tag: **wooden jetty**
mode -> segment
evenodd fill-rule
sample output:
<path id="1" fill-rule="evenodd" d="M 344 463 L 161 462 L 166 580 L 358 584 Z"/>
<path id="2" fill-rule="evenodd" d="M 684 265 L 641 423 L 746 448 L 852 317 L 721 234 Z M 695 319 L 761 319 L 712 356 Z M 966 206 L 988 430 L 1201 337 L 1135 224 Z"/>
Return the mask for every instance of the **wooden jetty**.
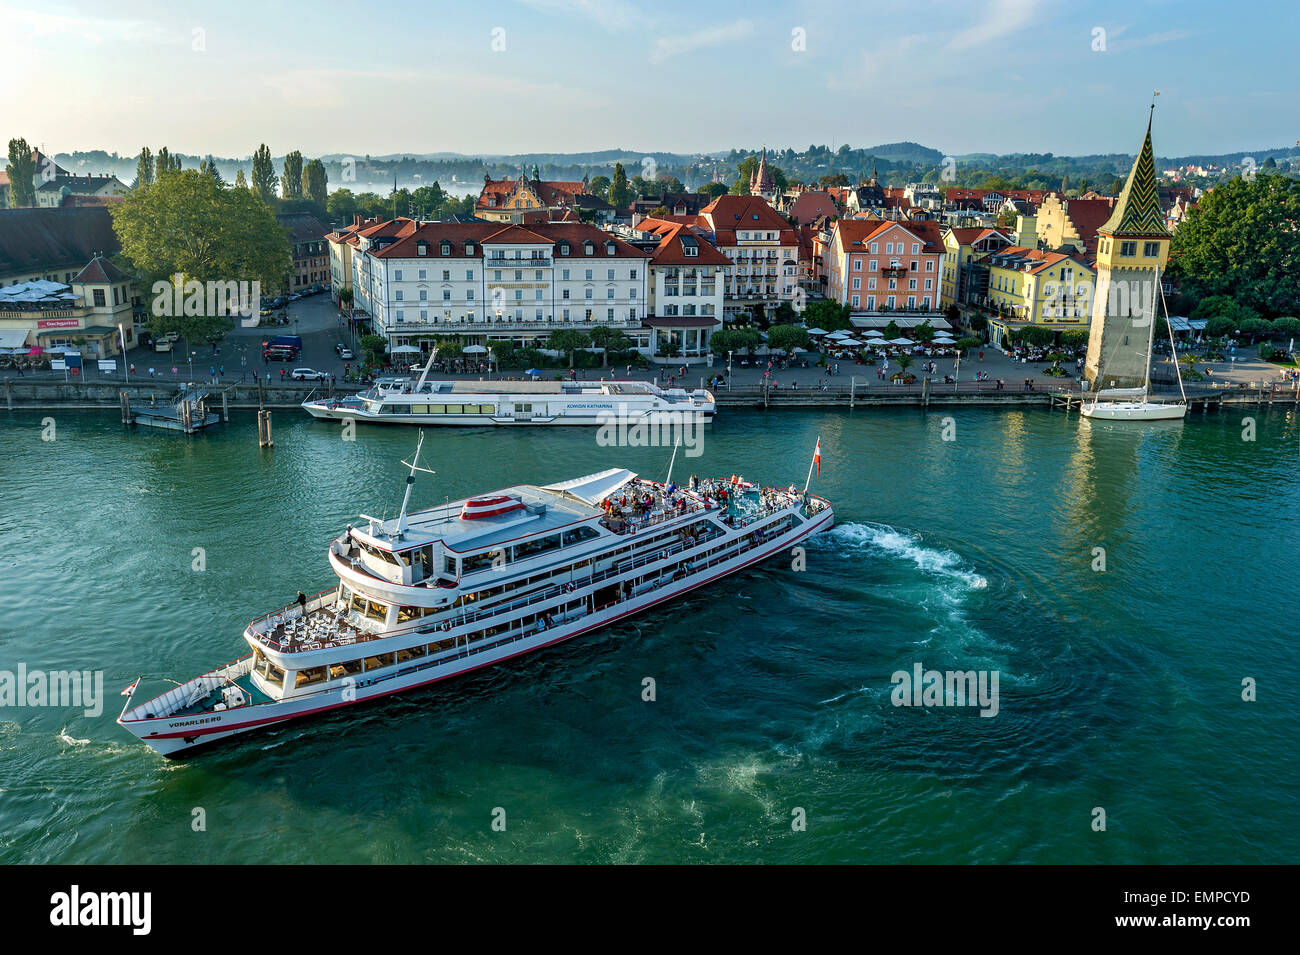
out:
<path id="1" fill-rule="evenodd" d="M 207 389 L 192 383 L 188 383 L 180 386 L 176 393 L 161 401 L 151 395 L 148 404 L 142 402 L 132 403 L 126 391 L 120 393 L 123 423 L 183 432 L 187 434 L 194 434 L 229 418 L 225 392 L 222 392 L 222 415 L 218 414 L 209 409 L 210 394 Z"/>

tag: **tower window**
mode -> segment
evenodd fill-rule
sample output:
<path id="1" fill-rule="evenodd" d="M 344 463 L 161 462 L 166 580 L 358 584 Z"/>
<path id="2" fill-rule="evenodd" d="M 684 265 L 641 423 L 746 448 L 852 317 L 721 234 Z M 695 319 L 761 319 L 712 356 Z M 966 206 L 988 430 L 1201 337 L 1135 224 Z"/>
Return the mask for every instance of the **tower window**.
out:
<path id="1" fill-rule="evenodd" d="M 1157 242 L 1144 242 L 1144 256 L 1150 258 L 1154 258 L 1159 256 L 1160 248 L 1160 244 Z"/>
<path id="2" fill-rule="evenodd" d="M 1121 242 L 1120 255 L 1122 257 L 1135 257 L 1137 243 L 1132 241 Z"/>

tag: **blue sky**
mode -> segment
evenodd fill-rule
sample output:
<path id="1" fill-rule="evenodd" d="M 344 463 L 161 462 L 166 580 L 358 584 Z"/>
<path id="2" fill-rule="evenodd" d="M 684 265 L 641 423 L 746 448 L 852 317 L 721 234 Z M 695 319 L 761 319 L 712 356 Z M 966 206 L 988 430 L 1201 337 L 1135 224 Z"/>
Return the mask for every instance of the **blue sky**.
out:
<path id="1" fill-rule="evenodd" d="M 1159 155 L 1244 152 L 1300 140 L 1299 4 L 1266 1 L 1236 6 L 1206 2 L 1105 2 L 1081 6 L 1041 0 L 882 3 L 583 0 L 522 0 L 490 3 L 172 2 L 141 0 L 89 3 L 0 0 L 0 137 L 20 135 L 58 151 L 98 148 L 134 153 L 143 143 L 195 154 L 248 155 L 261 141 L 282 152 L 559 152 L 607 148 L 696 152 L 743 146 L 869 145 L 910 139 L 949 153 L 1034 151 L 1067 154 L 1136 151 L 1152 89 L 1160 89 L 1154 141 Z"/>

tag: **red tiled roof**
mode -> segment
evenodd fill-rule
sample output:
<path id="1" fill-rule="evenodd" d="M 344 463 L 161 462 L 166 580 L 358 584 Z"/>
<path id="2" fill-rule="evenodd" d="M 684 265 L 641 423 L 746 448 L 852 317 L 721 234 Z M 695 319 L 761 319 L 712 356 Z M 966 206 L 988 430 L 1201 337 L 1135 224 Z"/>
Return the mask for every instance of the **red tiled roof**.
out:
<path id="1" fill-rule="evenodd" d="M 663 234 L 659 245 L 650 258 L 651 263 L 657 266 L 725 266 L 730 264 L 730 260 L 705 239 L 694 234 L 686 224 L 673 224 L 671 228 Z M 698 256 L 687 257 L 683 250 L 682 237 L 684 233 L 695 240 L 698 248 Z"/>
<path id="2" fill-rule="evenodd" d="M 821 215 L 826 215 L 833 218 L 839 215 L 835 200 L 829 192 L 805 191 L 797 197 L 790 210 L 790 217 L 801 223 L 809 223 Z"/>
<path id="3" fill-rule="evenodd" d="M 761 197 L 724 195 L 718 197 L 702 210 L 699 218 L 707 221 L 703 224 L 715 234 L 717 246 L 731 246 L 737 244 L 736 232 L 741 230 L 778 231 L 780 244 L 793 246 L 797 243 L 794 232 L 784 218 Z"/>
<path id="4" fill-rule="evenodd" d="M 1114 199 L 1070 199 L 1065 202 L 1066 213 L 1085 244 L 1087 251 L 1095 253 L 1097 245 L 1097 231 L 1108 219 L 1113 211 Z"/>
<path id="5" fill-rule="evenodd" d="M 989 262 L 995 258 L 1008 255 L 1023 259 L 1032 263 L 1028 270 L 1020 269 L 1028 274 L 1036 274 L 1067 260 L 1073 261 L 1091 268 L 1093 267 L 1089 259 L 1082 255 L 1074 255 L 1015 246 L 1009 246 L 987 254 L 978 261 Z"/>
<path id="6" fill-rule="evenodd" d="M 585 257 L 580 247 L 585 240 L 593 241 L 597 255 L 606 256 L 605 243 L 614 242 L 615 256 L 648 258 L 649 254 L 589 224 L 568 222 L 560 223 L 541 223 L 526 229 L 518 225 L 504 226 L 500 223 L 488 222 L 461 223 L 453 222 L 431 222 L 415 227 L 414 223 L 397 241 L 379 250 L 370 250 L 374 256 L 389 258 L 440 258 L 442 242 L 451 244 L 450 257 L 466 257 L 466 242 L 477 245 L 472 257 L 481 257 L 483 242 L 513 242 L 523 244 L 545 244 L 555 246 L 562 241 L 568 241 L 573 248 L 569 257 L 576 259 Z M 431 246 L 426 256 L 419 256 L 417 246 L 421 240 Z"/>
<path id="7" fill-rule="evenodd" d="M 549 207 L 562 205 L 572 201 L 575 196 L 585 193 L 583 182 L 524 180 L 523 184 L 534 191 L 541 202 Z M 486 180 L 475 207 L 483 209 L 503 208 L 504 200 L 515 194 L 520 184 L 518 179 Z M 492 196 L 496 196 L 499 200 L 496 206 L 491 206 L 488 200 Z"/>
<path id="8" fill-rule="evenodd" d="M 72 280 L 72 284 L 111 284 L 132 281 L 132 277 L 117 267 L 109 260 L 102 256 L 95 256 Z"/>
<path id="9" fill-rule="evenodd" d="M 942 253 L 945 247 L 938 224 L 930 220 L 910 220 L 906 222 L 897 222 L 892 220 L 864 219 L 839 219 L 834 225 L 840 236 L 840 246 L 846 251 L 864 251 L 868 239 L 882 235 L 891 228 L 897 227 L 922 243 L 921 252 L 925 254 Z"/>
<path id="10" fill-rule="evenodd" d="M 1030 202 L 1037 205 L 1042 202 L 1046 194 L 1046 190 L 1017 190 L 967 189 L 952 187 L 945 190 L 945 196 L 948 201 L 969 200 L 983 200 L 985 196 L 995 193 L 1003 197 Z"/>

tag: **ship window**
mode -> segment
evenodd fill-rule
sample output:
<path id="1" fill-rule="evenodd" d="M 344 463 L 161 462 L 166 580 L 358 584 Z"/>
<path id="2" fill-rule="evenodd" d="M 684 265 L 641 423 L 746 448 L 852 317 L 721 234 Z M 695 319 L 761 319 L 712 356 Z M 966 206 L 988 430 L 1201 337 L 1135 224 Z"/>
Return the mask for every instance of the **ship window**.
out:
<path id="1" fill-rule="evenodd" d="M 386 619 L 387 611 L 387 607 L 384 605 L 375 601 L 368 601 L 365 615 L 370 618 L 375 620 L 382 621 Z"/>
<path id="2" fill-rule="evenodd" d="M 326 668 L 322 666 L 298 671 L 295 681 L 295 686 L 300 687 L 322 682 L 326 681 Z"/>
<path id="3" fill-rule="evenodd" d="M 332 680 L 361 673 L 362 669 L 361 662 L 357 660 L 330 665 L 329 669 L 330 673 L 328 677 Z"/>
<path id="4" fill-rule="evenodd" d="M 391 403 L 386 403 L 379 409 L 381 414 L 396 414 L 403 413 L 403 409 L 401 406 Z"/>
<path id="5" fill-rule="evenodd" d="M 366 601 L 364 597 L 355 594 L 351 597 L 350 606 L 351 609 L 359 613 L 364 613 Z"/>
<path id="6" fill-rule="evenodd" d="M 426 608 L 418 607 L 400 607 L 398 611 L 397 618 L 397 623 L 404 623 L 424 616 L 427 612 Z"/>
<path id="7" fill-rule="evenodd" d="M 563 532 L 562 539 L 562 546 L 567 547 L 588 540 L 599 537 L 599 532 L 592 528 L 587 526 L 583 526 Z"/>
<path id="8" fill-rule="evenodd" d="M 428 645 L 428 653 L 432 655 L 449 650 L 455 647 L 456 643 L 456 637 L 451 637 Z"/>
<path id="9" fill-rule="evenodd" d="M 263 674 L 268 681 L 277 686 L 283 686 L 285 674 L 284 670 L 268 662 L 267 671 Z"/>
<path id="10" fill-rule="evenodd" d="M 445 405 L 426 405 L 425 408 L 427 413 L 432 414 L 443 414 L 445 411 Z"/>
<path id="11" fill-rule="evenodd" d="M 523 560 L 557 548 L 561 546 L 559 533 L 531 539 L 515 546 L 515 556 L 517 560 Z"/>
<path id="12" fill-rule="evenodd" d="M 407 662 L 413 658 L 421 657 L 425 655 L 425 647 L 421 645 L 397 651 L 396 656 L 397 663 L 402 663 Z"/>
<path id="13" fill-rule="evenodd" d="M 368 671 L 393 665 L 394 659 L 394 653 L 385 653 L 366 658 L 364 659 L 365 669 Z"/>
<path id="14" fill-rule="evenodd" d="M 461 414 L 463 406 L 461 405 L 449 405 L 451 404 L 445 406 L 445 413 L 450 414 Z"/>
<path id="15" fill-rule="evenodd" d="M 411 413 L 416 414 L 428 414 L 429 405 L 412 405 L 410 409 Z"/>
<path id="16" fill-rule="evenodd" d="M 462 559 L 463 572 L 467 574 L 492 566 L 493 555 L 502 553 L 498 550 L 468 556 Z"/>

